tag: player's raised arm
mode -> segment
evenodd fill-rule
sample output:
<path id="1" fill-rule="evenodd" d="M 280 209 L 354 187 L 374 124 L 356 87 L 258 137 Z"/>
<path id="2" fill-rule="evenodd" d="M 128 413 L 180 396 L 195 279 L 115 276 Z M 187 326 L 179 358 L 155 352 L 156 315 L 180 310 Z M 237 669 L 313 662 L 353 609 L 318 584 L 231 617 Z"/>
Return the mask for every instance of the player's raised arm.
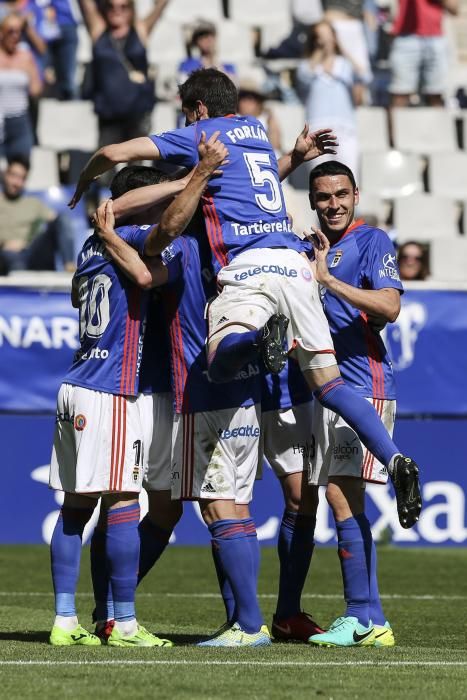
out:
<path id="1" fill-rule="evenodd" d="M 338 145 L 337 138 L 332 129 L 328 128 L 320 129 L 314 132 L 310 132 L 308 124 L 305 124 L 304 128 L 298 136 L 293 150 L 279 158 L 278 163 L 278 169 L 281 182 L 287 177 L 298 167 L 304 163 L 326 154 L 336 154 L 336 149 Z"/>
<path id="2" fill-rule="evenodd" d="M 145 255 L 158 255 L 178 236 L 183 232 L 193 216 L 203 193 L 211 176 L 220 174 L 219 167 L 227 164 L 228 151 L 224 144 L 218 140 L 219 132 L 214 132 L 208 141 L 203 131 L 199 146 L 200 161 L 196 167 L 187 186 L 168 207 L 162 216 L 159 224 L 150 234 L 145 245 Z"/>
<path id="3" fill-rule="evenodd" d="M 114 263 L 122 270 L 125 275 L 141 288 L 147 289 L 164 284 L 168 279 L 167 269 L 159 258 L 148 263 L 141 258 L 136 250 L 127 244 L 114 230 L 115 218 L 113 213 L 112 200 L 107 200 L 101 204 L 93 217 L 95 232 L 104 244 Z"/>
<path id="4" fill-rule="evenodd" d="M 113 212 L 116 220 L 134 216 L 158 204 L 162 204 L 172 199 L 182 191 L 183 191 L 191 178 L 191 172 L 185 177 L 170 181 L 136 188 L 125 193 L 113 201 Z"/>
<path id="5" fill-rule="evenodd" d="M 88 162 L 82 171 L 79 178 L 78 183 L 72 198 L 69 203 L 70 208 L 74 208 L 93 180 L 97 179 L 101 175 L 120 163 L 129 162 L 136 160 L 155 160 L 160 158 L 159 150 L 149 137 L 140 137 L 120 143 L 104 146 L 95 153 Z"/>

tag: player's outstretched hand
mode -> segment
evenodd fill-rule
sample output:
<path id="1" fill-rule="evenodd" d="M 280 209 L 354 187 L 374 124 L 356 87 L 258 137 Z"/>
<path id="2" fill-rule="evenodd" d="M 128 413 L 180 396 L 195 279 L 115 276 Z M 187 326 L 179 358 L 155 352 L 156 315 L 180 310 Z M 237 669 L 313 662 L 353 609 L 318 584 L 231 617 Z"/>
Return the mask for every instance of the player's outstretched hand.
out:
<path id="1" fill-rule="evenodd" d="M 337 149 L 338 143 L 337 138 L 331 128 L 326 128 L 320 129 L 314 132 L 310 132 L 308 124 L 305 124 L 303 129 L 296 141 L 293 152 L 293 156 L 302 162 L 306 162 L 323 155 L 329 154 L 333 155 L 337 153 Z"/>
<path id="2" fill-rule="evenodd" d="M 207 141 L 206 134 L 203 130 L 201 135 L 201 139 L 198 145 L 198 151 L 200 158 L 200 164 L 199 166 L 203 173 L 207 173 L 210 175 L 222 175 L 223 170 L 218 170 L 219 166 L 227 165 L 229 161 L 227 160 L 229 153 L 227 148 L 218 138 L 220 131 L 215 131 Z"/>
<path id="3" fill-rule="evenodd" d="M 317 281 L 322 284 L 326 284 L 331 276 L 327 264 L 327 257 L 330 247 L 329 241 L 322 231 L 316 227 L 311 226 L 313 233 L 304 232 L 304 236 L 312 243 L 315 261 L 315 273 Z"/>
<path id="4" fill-rule="evenodd" d="M 103 240 L 108 236 L 114 233 L 115 219 L 113 211 L 113 204 L 111 199 L 103 201 L 102 203 L 92 217 L 92 222 L 94 226 L 95 233 Z"/>
<path id="5" fill-rule="evenodd" d="M 90 180 L 85 176 L 83 171 L 80 175 L 75 191 L 71 199 L 67 205 L 73 210 L 89 187 L 93 179 Z"/>

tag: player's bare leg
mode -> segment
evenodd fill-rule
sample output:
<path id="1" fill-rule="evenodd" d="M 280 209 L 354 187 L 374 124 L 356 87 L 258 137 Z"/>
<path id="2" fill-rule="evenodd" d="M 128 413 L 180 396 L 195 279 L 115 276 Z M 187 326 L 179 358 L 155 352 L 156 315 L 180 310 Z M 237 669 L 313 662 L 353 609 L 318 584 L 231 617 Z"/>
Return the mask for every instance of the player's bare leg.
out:
<path id="1" fill-rule="evenodd" d="M 55 599 L 55 609 L 56 615 L 50 638 L 50 643 L 55 646 L 85 645 L 90 646 L 100 645 L 100 640 L 79 625 L 75 603 L 75 596 L 79 573 L 83 534 L 85 526 L 90 519 L 96 505 L 99 494 L 85 494 L 65 493 L 64 501 L 51 539 L 51 565 Z"/>
<path id="2" fill-rule="evenodd" d="M 307 472 L 303 471 L 286 475 L 279 479 L 284 495 L 285 509 L 279 532 L 278 549 L 280 564 L 280 572 L 278 600 L 271 631 L 275 639 L 308 641 L 310 636 L 321 633 L 322 629 L 309 614 L 301 610 L 301 596 L 308 572 L 314 548 L 314 532 L 316 524 L 316 512 L 318 504 L 318 487 L 309 485 Z"/>

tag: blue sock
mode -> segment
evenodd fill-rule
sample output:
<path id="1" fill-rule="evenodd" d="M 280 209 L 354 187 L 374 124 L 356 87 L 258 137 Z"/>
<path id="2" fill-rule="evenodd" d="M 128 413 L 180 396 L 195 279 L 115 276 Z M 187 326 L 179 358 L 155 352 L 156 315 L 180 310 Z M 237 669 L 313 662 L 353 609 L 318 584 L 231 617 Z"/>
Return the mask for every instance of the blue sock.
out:
<path id="1" fill-rule="evenodd" d="M 239 521 L 243 523 L 253 559 L 254 572 L 257 584 L 259 571 L 260 563 L 260 548 L 257 535 L 256 527 L 253 518 L 245 518 Z"/>
<path id="2" fill-rule="evenodd" d="M 377 556 L 376 549 L 371 530 L 370 524 L 365 514 L 362 513 L 354 517 L 359 524 L 366 550 L 369 569 L 370 603 L 369 616 L 371 621 L 377 625 L 384 625 L 386 621 L 380 598 L 379 591 L 377 573 Z"/>
<path id="3" fill-rule="evenodd" d="M 217 521 L 208 526 L 212 536 L 212 545 L 216 550 L 220 565 L 231 586 L 235 600 L 237 622 L 245 632 L 250 633 L 258 632 L 263 624 L 263 618 L 258 603 L 257 598 L 254 561 L 251 550 L 251 546 L 246 535 L 244 526 L 240 520 L 228 519 Z"/>
<path id="4" fill-rule="evenodd" d="M 359 523 L 353 516 L 343 521 L 336 522 L 338 541 L 338 550 L 341 566 L 344 589 L 344 596 L 347 606 L 345 616 L 352 616 L 357 617 L 360 623 L 368 628 L 369 623 L 369 604 L 370 600 L 369 581 L 369 573 L 367 561 L 367 554 L 364 541 Z"/>
<path id="5" fill-rule="evenodd" d="M 148 514 L 147 514 L 139 524 L 140 548 L 140 553 L 138 577 L 138 584 L 151 569 L 162 554 L 168 544 L 172 531 L 165 530 L 151 521 Z"/>
<path id="6" fill-rule="evenodd" d="M 96 527 L 92 536 L 90 546 L 91 574 L 95 603 L 94 619 L 99 621 L 111 619 L 114 619 L 114 609 L 110 579 L 107 566 L 106 551 L 106 532 Z"/>
<path id="7" fill-rule="evenodd" d="M 56 615 L 71 617 L 76 616 L 75 595 L 79 574 L 83 533 L 85 526 L 92 516 L 94 508 L 73 508 L 64 506 L 61 510 L 52 536 L 50 548 L 51 556 L 51 568 L 55 599 L 55 609 Z"/>
<path id="8" fill-rule="evenodd" d="M 227 335 L 221 340 L 214 353 L 208 357 L 208 370 L 209 378 L 215 382 L 226 382 L 232 380 L 237 374 L 247 363 L 258 359 L 258 345 L 263 331 L 254 329 L 243 333 L 231 333 Z"/>
<path id="9" fill-rule="evenodd" d="M 355 431 L 365 446 L 381 463 L 388 466 L 393 456 L 400 452 L 392 440 L 371 403 L 348 387 L 340 376 L 321 386 L 314 394 L 323 406 L 340 415 Z"/>
<path id="10" fill-rule="evenodd" d="M 231 585 L 222 567 L 217 547 L 212 539 L 212 546 L 211 550 L 219 586 L 226 613 L 226 620 L 231 626 L 236 620 L 236 615 L 235 600 Z"/>
<path id="11" fill-rule="evenodd" d="M 278 550 L 280 565 L 279 591 L 275 616 L 280 620 L 290 617 L 300 612 L 301 608 L 301 596 L 308 572 L 314 548 L 314 534 L 316 523 L 316 516 L 307 516 L 286 510 L 284 512 L 279 532 L 278 545 Z"/>
<path id="12" fill-rule="evenodd" d="M 138 503 L 119 508 L 111 509 L 107 512 L 106 551 L 107 563 L 111 584 L 115 615 L 115 620 L 120 621 L 131 620 L 135 618 L 135 597 L 140 551 L 140 543 L 138 529 L 140 510 Z"/>

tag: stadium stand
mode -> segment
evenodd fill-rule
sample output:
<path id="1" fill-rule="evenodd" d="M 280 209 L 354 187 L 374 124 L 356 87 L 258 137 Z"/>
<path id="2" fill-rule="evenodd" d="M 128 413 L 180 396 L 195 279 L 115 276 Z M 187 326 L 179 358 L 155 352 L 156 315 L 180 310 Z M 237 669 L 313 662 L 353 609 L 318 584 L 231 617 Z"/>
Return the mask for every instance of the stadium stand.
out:
<path id="1" fill-rule="evenodd" d="M 414 193 L 423 191 L 422 172 L 422 164 L 420 159 L 417 155 L 405 154 L 395 150 L 363 153 L 361 160 L 361 188 L 364 193 L 370 193 L 385 198 L 408 196 Z"/>
<path id="2" fill-rule="evenodd" d="M 465 199 L 467 191 L 467 153 L 439 153 L 431 155 L 429 161 L 429 175 L 430 191 L 435 194 L 452 198 L 452 199 L 461 200 Z"/>
<path id="3" fill-rule="evenodd" d="M 410 153 L 427 155 L 431 153 L 456 151 L 458 148 L 454 115 L 449 109 L 434 107 L 409 108 L 393 108 L 392 113 L 394 146 L 399 150 Z"/>
<path id="4" fill-rule="evenodd" d="M 73 149 L 85 151 L 94 151 L 97 147 L 98 140 L 97 129 L 97 119 L 93 111 L 92 103 L 88 101 L 78 100 L 63 102 L 53 99 L 42 98 L 39 104 L 38 135 L 40 145 L 54 150 L 58 152 Z"/>
<path id="5" fill-rule="evenodd" d="M 400 197 L 394 200 L 394 226 L 397 232 L 397 239 L 399 243 L 409 240 L 416 240 L 422 242 L 429 242 L 437 238 L 445 240 L 451 237 L 456 237 L 459 232 L 458 222 L 459 218 L 459 208 L 453 200 L 427 193 L 419 192 L 407 197 Z M 445 250 L 449 250 L 448 244 Z"/>

